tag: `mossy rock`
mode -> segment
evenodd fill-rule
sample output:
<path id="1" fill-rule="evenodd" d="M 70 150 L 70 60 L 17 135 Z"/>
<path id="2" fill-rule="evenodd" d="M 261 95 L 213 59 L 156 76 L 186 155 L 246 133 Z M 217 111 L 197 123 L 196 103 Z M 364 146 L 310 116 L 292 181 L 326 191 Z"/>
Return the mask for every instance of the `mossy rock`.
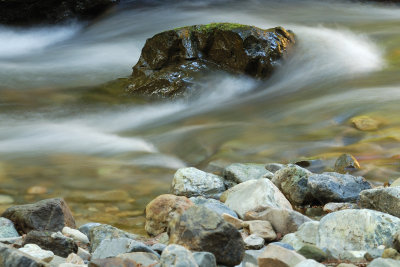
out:
<path id="1" fill-rule="evenodd" d="M 195 80 L 212 71 L 220 70 L 235 74 L 243 74 L 262 79 L 269 78 L 279 64 L 290 52 L 295 42 L 293 33 L 280 27 L 265 30 L 252 26 L 230 23 L 211 23 L 213 24 L 188 26 L 166 31 L 158 34 L 147 40 L 138 62 L 133 68 L 133 72 L 126 90 L 129 94 L 161 97 L 168 98 L 186 95 L 196 88 L 193 85 Z"/>

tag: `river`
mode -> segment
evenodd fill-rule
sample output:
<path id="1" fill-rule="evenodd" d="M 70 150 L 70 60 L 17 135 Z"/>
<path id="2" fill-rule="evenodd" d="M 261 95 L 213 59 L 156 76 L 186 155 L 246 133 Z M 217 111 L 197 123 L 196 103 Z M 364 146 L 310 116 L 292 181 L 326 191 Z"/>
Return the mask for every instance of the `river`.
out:
<path id="1" fill-rule="evenodd" d="M 387 182 L 400 176 L 400 7 L 358 2 L 322 1 L 222 1 L 154 1 L 151 6 L 139 5 L 134 1 L 124 1 L 119 7 L 92 23 L 73 22 L 60 26 L 42 26 L 23 28 L 0 26 L 0 194 L 11 196 L 18 203 L 27 203 L 50 197 L 65 197 L 71 207 L 78 222 L 97 221 L 112 224 L 123 229 L 143 233 L 143 210 L 147 202 L 159 194 L 168 192 L 173 175 L 177 168 L 191 166 L 210 171 L 216 171 L 230 163 L 239 162 L 290 162 L 313 158 L 323 159 L 330 164 L 342 153 L 352 153 L 363 167 L 361 174 L 373 182 Z M 219 73 L 201 82 L 202 94 L 191 100 L 179 100 L 161 103 L 119 102 L 110 97 L 81 101 L 87 88 L 118 78 L 130 75 L 146 39 L 161 31 L 181 26 L 212 22 L 234 22 L 268 28 L 280 25 L 295 32 L 297 40 L 297 46 L 293 56 L 267 81 L 256 81 L 246 77 L 238 77 Z M 379 131 L 362 132 L 354 128 L 348 120 L 357 115 L 367 115 L 382 121 Z M 28 194 L 27 190 L 34 185 L 47 188 L 47 194 Z M 2 203 L 0 212 L 12 204 Z"/>

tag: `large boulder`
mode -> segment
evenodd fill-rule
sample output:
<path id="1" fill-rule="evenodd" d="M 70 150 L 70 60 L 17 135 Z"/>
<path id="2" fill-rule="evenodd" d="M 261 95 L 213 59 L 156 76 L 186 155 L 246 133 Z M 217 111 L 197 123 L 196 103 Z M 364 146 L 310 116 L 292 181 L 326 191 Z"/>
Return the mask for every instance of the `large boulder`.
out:
<path id="1" fill-rule="evenodd" d="M 318 229 L 318 237 L 316 245 L 320 248 L 327 248 L 335 258 L 341 258 L 345 251 L 366 251 L 372 255 L 380 255 L 382 252 L 379 246 L 391 247 L 393 241 L 393 237 L 400 226 L 400 219 L 396 217 L 380 212 L 366 209 L 358 210 L 344 210 L 328 214 L 321 219 Z"/>
<path id="2" fill-rule="evenodd" d="M 170 223 L 169 233 L 170 239 L 170 244 L 176 244 L 184 246 L 193 251 L 204 251 L 213 253 L 216 258 L 217 263 L 229 266 L 233 266 L 237 265 L 242 261 L 244 253 L 244 243 L 240 233 L 238 231 L 234 226 L 226 222 L 216 213 L 204 207 L 198 206 L 194 206 L 185 211 L 181 216 Z"/>
<path id="3" fill-rule="evenodd" d="M 174 176 L 172 183 L 171 191 L 175 195 L 190 197 L 203 196 L 209 198 L 214 198 L 219 199 L 220 195 L 225 191 L 225 187 L 224 182 L 222 177 L 209 173 L 202 171 L 193 167 L 185 168 L 178 169 Z"/>
<path id="4" fill-rule="evenodd" d="M 33 204 L 22 205 L 11 207 L 4 212 L 1 216 L 10 219 L 14 223 L 17 230 L 21 233 L 27 233 L 33 230 L 43 231 L 44 230 L 56 232 L 62 230 L 66 226 L 73 228 L 76 228 L 75 221 L 71 212 L 66 202 L 62 199 L 54 198 L 56 199 L 46 199 Z"/>
<path id="5" fill-rule="evenodd" d="M 287 31 L 281 27 L 265 30 L 252 26 L 228 23 L 211 23 L 213 24 L 188 26 L 167 31 L 158 34 L 147 40 L 138 62 L 133 68 L 133 72 L 126 90 L 131 93 L 151 96 L 166 97 L 184 95 L 191 84 L 193 79 L 207 72 L 215 70 L 222 70 L 234 73 L 246 74 L 258 78 L 268 78 L 279 64 L 282 59 L 286 57 L 295 42 L 293 33 Z"/>
<path id="6" fill-rule="evenodd" d="M 147 205 L 145 210 L 146 218 L 145 230 L 151 235 L 157 235 L 166 232 L 169 222 L 174 216 L 178 216 L 194 204 L 187 198 L 183 196 L 177 196 L 169 194 L 165 194 L 159 196 L 153 200 Z"/>
<path id="7" fill-rule="evenodd" d="M 232 209 L 238 214 L 240 218 L 244 218 L 246 212 L 257 210 L 261 210 L 270 207 L 275 208 L 292 209 L 292 207 L 288 200 L 285 197 L 279 190 L 270 180 L 265 178 L 263 178 L 256 180 L 250 180 L 237 185 L 232 188 L 225 202 L 225 205 Z"/>
<path id="8" fill-rule="evenodd" d="M 380 188 L 361 191 L 360 196 L 359 203 L 362 208 L 372 209 L 388 213 L 397 217 L 400 217 L 400 187 L 392 187 L 388 188 Z"/>
<path id="9" fill-rule="evenodd" d="M 91 19 L 99 15 L 112 6 L 118 3 L 120 0 L 94 0 L 90 1 L 86 0 L 64 0 L 60 1 L 44 0 L 5 0 L 0 2 L 0 24 L 16 24 L 20 25 L 24 24 L 43 23 L 56 23 L 75 18 L 82 19 Z"/>

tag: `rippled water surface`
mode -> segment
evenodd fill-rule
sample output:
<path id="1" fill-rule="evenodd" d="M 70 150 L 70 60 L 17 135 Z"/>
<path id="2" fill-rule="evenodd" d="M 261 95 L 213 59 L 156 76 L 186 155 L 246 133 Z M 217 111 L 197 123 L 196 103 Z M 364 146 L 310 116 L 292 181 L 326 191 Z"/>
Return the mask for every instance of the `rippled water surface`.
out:
<path id="1" fill-rule="evenodd" d="M 311 158 L 325 159 L 330 165 L 342 152 L 349 152 L 358 158 L 363 168 L 361 174 L 373 181 L 384 182 L 400 177 L 400 7 L 329 1 L 188 1 L 179 3 L 160 1 L 149 6 L 127 1 L 105 16 L 90 24 L 76 22 L 61 26 L 22 28 L 0 27 L 0 193 L 12 196 L 17 204 L 61 195 L 67 199 L 79 222 L 96 221 L 110 223 L 125 229 L 140 232 L 143 226 L 143 209 L 146 203 L 155 196 L 168 191 L 173 174 L 178 167 L 193 166 L 213 172 L 232 162 L 291 162 Z M 293 56 L 267 81 L 258 81 L 245 77 L 236 77 L 220 73 L 201 81 L 202 94 L 190 101 L 182 100 L 160 103 L 144 103 L 140 101 L 129 101 L 110 95 L 96 95 L 89 87 L 130 75 L 132 66 L 136 63 L 145 40 L 158 32 L 180 26 L 212 22 L 234 22 L 266 28 L 280 25 L 295 32 L 298 45 Z M 351 125 L 350 118 L 359 115 L 369 115 L 382 123 L 378 131 L 360 132 Z M 27 190 L 33 186 L 45 187 L 45 194 L 28 194 Z M 1 211 L 13 204 L 0 204 Z"/>

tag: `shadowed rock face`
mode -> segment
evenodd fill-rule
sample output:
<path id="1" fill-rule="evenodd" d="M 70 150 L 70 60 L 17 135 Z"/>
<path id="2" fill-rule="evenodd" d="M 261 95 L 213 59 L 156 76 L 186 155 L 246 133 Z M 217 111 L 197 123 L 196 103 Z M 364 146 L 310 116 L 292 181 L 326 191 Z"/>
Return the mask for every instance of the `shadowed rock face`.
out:
<path id="1" fill-rule="evenodd" d="M 231 73 L 243 74 L 262 79 L 268 78 L 279 64 L 288 54 L 295 42 L 293 34 L 280 27 L 265 30 L 251 26 L 227 23 L 212 23 L 214 24 L 188 26 L 160 33 L 147 40 L 138 63 L 133 68 L 132 76 L 127 87 L 127 91 L 132 94 L 162 97 L 171 97 L 185 95 L 191 87 L 192 80 L 208 72 L 219 70 L 227 71 Z"/>
<path id="2" fill-rule="evenodd" d="M 0 3 L 0 24 L 5 24 L 24 25 L 38 23 L 56 23 L 75 18 L 82 19 L 91 19 L 99 15 L 115 4 L 119 3 L 119 0 L 2 0 Z"/>

